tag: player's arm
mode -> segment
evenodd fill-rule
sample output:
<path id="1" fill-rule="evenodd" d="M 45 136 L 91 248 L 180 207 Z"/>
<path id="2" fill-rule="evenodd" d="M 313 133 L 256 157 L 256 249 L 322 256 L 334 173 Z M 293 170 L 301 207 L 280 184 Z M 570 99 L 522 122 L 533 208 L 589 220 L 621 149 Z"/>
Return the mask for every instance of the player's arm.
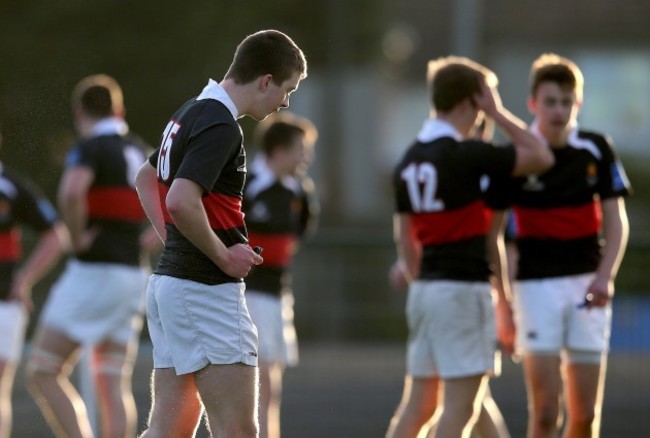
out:
<path id="1" fill-rule="evenodd" d="M 163 214 L 160 202 L 157 174 L 156 168 L 147 160 L 140 168 L 136 176 L 135 185 L 141 204 L 152 226 L 160 241 L 164 242 L 166 237 L 166 232 Z M 144 236 L 141 240 L 153 236 Z"/>
<path id="2" fill-rule="evenodd" d="M 422 250 L 421 246 L 415 238 L 411 224 L 411 216 L 408 214 L 395 214 L 393 222 L 394 239 L 398 255 L 398 262 L 401 266 L 404 275 L 407 282 L 410 282 L 417 277 L 419 273 Z"/>
<path id="3" fill-rule="evenodd" d="M 591 305 L 596 306 L 605 306 L 614 293 L 614 281 L 618 271 L 628 241 L 629 229 L 627 216 L 623 198 L 615 197 L 606 199 L 601 202 L 603 217 L 603 232 L 605 244 L 602 257 L 596 272 L 596 276 L 589 288 L 587 292 L 591 294 Z"/>
<path id="4" fill-rule="evenodd" d="M 533 134 L 528 131 L 525 123 L 514 115 L 503 106 L 497 90 L 484 85 L 481 93 L 475 96 L 475 102 L 499 127 L 510 139 L 516 150 L 515 165 L 512 172 L 512 176 L 522 176 L 534 173 L 541 173 L 549 169 L 554 163 L 554 157 L 550 148 Z"/>
<path id="5" fill-rule="evenodd" d="M 227 274 L 234 277 L 245 277 L 253 265 L 262 263 L 263 259 L 247 245 L 238 244 L 227 248 L 210 227 L 208 217 L 202 202 L 203 188 L 193 181 L 183 178 L 175 178 L 166 197 L 166 205 L 174 224 L 183 235 Z"/>
<path id="6" fill-rule="evenodd" d="M 10 294 L 10 298 L 21 301 L 28 310 L 32 309 L 33 305 L 31 297 L 32 287 L 52 268 L 68 245 L 68 233 L 63 223 L 57 222 L 52 227 L 41 233 L 38 242 L 17 272 L 12 283 Z"/>
<path id="7" fill-rule="evenodd" d="M 89 167 L 81 166 L 70 166 L 64 171 L 58 192 L 58 203 L 62 218 L 69 231 L 71 245 L 75 253 L 82 253 L 90 247 L 98 232 L 96 229 L 87 229 L 88 216 L 86 196 L 94 179 L 94 173 Z"/>
<path id="8" fill-rule="evenodd" d="M 494 275 L 493 286 L 497 294 L 496 318 L 498 339 L 503 349 L 506 354 L 512 354 L 514 350 L 515 332 L 515 327 L 513 319 L 511 303 L 512 299 L 509 279 L 507 258 L 504 238 L 504 234 L 507 218 L 506 212 L 502 210 L 495 210 L 493 213 L 493 221 L 487 238 L 488 259 L 493 267 Z"/>

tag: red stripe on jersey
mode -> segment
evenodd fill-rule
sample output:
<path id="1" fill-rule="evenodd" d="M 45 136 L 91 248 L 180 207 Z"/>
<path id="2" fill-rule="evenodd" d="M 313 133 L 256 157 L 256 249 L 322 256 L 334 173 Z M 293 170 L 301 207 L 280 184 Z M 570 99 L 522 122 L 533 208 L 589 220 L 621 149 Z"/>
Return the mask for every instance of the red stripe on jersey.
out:
<path id="1" fill-rule="evenodd" d="M 424 245 L 429 245 L 453 243 L 475 237 L 486 235 L 490 226 L 492 214 L 491 210 L 486 207 L 481 199 L 461 208 L 446 211 L 416 214 L 412 214 L 411 223 L 418 240 Z"/>
<path id="2" fill-rule="evenodd" d="M 297 238 L 292 234 L 286 234 L 282 235 L 274 234 L 265 234 L 249 232 L 249 243 L 251 247 L 260 246 L 263 248 L 262 256 L 264 259 L 263 266 L 285 268 L 290 264 L 296 248 Z"/>
<path id="3" fill-rule="evenodd" d="M 244 226 L 244 216 L 241 210 L 242 198 L 213 193 L 207 195 L 202 197 L 202 203 L 206 211 L 210 226 L 214 230 L 226 230 Z M 159 194 L 161 206 L 165 223 L 173 224 L 173 220 L 166 206 L 166 198 L 169 191 L 169 187 L 159 181 Z"/>
<path id="4" fill-rule="evenodd" d="M 22 249 L 20 241 L 21 237 L 21 233 L 16 227 L 5 232 L 0 233 L 0 261 L 16 261 L 22 256 Z"/>
<path id="5" fill-rule="evenodd" d="M 160 203 L 163 214 L 164 222 L 168 224 L 173 224 L 173 221 L 170 215 L 166 206 L 166 198 L 169 191 L 169 187 L 163 183 L 159 182 L 158 184 L 158 188 Z"/>
<path id="6" fill-rule="evenodd" d="M 138 222 L 144 221 L 146 217 L 141 205 L 136 190 L 125 187 L 105 187 L 103 188 L 92 188 L 87 195 L 88 213 L 90 218 Z"/>
<path id="7" fill-rule="evenodd" d="M 599 233 L 602 221 L 602 214 L 599 200 L 594 201 L 578 206 L 563 207 L 544 209 L 540 209 L 516 207 L 514 209 L 518 233 L 518 237 L 569 239 L 586 237 Z"/>
<path id="8" fill-rule="evenodd" d="M 240 197 L 229 196 L 216 193 L 211 193 L 201 198 L 208 217 L 211 228 L 214 230 L 220 229 L 225 230 L 244 226 L 244 215 L 241 210 L 242 202 Z"/>

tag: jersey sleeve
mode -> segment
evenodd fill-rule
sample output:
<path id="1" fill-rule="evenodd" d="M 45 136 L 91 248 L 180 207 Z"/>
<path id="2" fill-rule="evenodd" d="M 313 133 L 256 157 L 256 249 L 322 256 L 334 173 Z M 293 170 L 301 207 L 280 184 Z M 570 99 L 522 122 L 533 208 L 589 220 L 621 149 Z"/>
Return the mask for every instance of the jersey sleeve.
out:
<path id="1" fill-rule="evenodd" d="M 238 154 L 241 141 L 241 134 L 237 127 L 227 124 L 216 124 L 192 135 L 187 151 L 174 178 L 183 178 L 191 180 L 198 184 L 207 192 L 211 191 L 227 162 L 233 158 L 234 154 Z"/>
<path id="2" fill-rule="evenodd" d="M 617 197 L 623 197 L 631 194 L 631 186 L 621 162 L 616 153 L 610 138 L 606 137 L 602 137 L 602 141 L 599 145 L 602 155 L 598 170 L 599 176 L 597 190 L 601 199 Z"/>
<path id="3" fill-rule="evenodd" d="M 73 148 L 68 154 L 65 161 L 65 168 L 80 166 L 87 167 L 95 171 L 98 167 L 98 159 L 97 154 L 98 148 L 94 148 L 91 141 L 88 141 L 79 143 L 73 147 Z"/>
<path id="4" fill-rule="evenodd" d="M 491 177 L 497 177 L 510 176 L 514 168 L 516 155 L 516 152 L 513 145 L 497 146 L 479 141 L 468 141 L 462 143 L 466 158 L 468 167 L 476 169 L 478 173 L 487 175 Z"/>
<path id="5" fill-rule="evenodd" d="M 15 206 L 15 214 L 18 222 L 29 226 L 39 232 L 44 231 L 52 227 L 58 220 L 58 215 L 53 205 L 41 191 L 30 181 L 26 179 L 20 179 L 18 187 L 19 191 Z"/>

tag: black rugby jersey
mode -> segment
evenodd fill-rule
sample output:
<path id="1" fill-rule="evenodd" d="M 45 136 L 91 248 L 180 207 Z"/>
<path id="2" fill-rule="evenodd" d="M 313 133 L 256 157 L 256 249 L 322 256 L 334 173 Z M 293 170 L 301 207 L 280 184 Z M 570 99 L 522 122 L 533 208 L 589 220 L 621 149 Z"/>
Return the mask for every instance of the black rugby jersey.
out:
<path id="1" fill-rule="evenodd" d="M 18 174 L 7 169 L 0 163 L 0 300 L 6 300 L 8 296 L 18 263 L 22 256 L 21 235 L 20 226 L 25 225 L 40 233 L 44 232 L 53 227 L 58 218 L 56 210 L 50 202 L 32 182 Z"/>
<path id="2" fill-rule="evenodd" d="M 98 123 L 97 127 L 106 126 L 98 135 L 77 144 L 70 152 L 66 160 L 66 167 L 80 166 L 90 168 L 94 174 L 94 178 L 87 194 L 88 228 L 97 228 L 100 232 L 87 252 L 74 255 L 78 260 L 87 262 L 115 263 L 135 266 L 140 265 L 140 249 L 139 238 L 146 220 L 146 216 L 141 206 L 135 187 L 135 177 L 139 168 L 147 160 L 147 146 L 139 137 L 128 133 L 128 129 L 123 122 L 113 119 L 107 119 Z"/>
<path id="3" fill-rule="evenodd" d="M 515 152 L 513 147 L 498 147 L 476 140 L 462 141 L 457 131 L 449 123 L 437 119 L 427 120 L 417 139 L 407 151 L 394 172 L 393 180 L 396 197 L 396 212 L 410 214 L 413 232 L 423 248 L 419 279 L 446 279 L 470 281 L 487 281 L 490 275 L 486 252 L 486 237 L 491 221 L 491 211 L 485 206 L 483 188 L 485 177 L 500 174 L 511 174 L 515 160 Z"/>
<path id="4" fill-rule="evenodd" d="M 206 284 L 216 284 L 228 282 L 243 282 L 242 278 L 233 278 L 225 273 L 187 239 L 176 227 L 166 208 L 165 199 L 174 179 L 179 178 L 189 179 L 200 185 L 204 191 L 202 202 L 212 229 L 226 247 L 239 243 L 247 243 L 247 235 L 241 206 L 246 172 L 246 159 L 241 128 L 235 119 L 234 106 L 221 87 L 212 80 L 200 96 L 185 103 L 174 115 L 164 131 L 161 145 L 148 160 L 157 168 L 161 206 L 163 211 L 167 235 L 164 249 L 154 273 L 192 280 Z"/>
<path id="5" fill-rule="evenodd" d="M 318 207 L 314 192 L 313 181 L 307 177 L 286 176 L 278 180 L 268 167 L 264 158 L 260 156 L 253 162 L 245 185 L 243 206 L 250 245 L 263 247 L 264 264 L 254 267 L 246 278 L 247 289 L 263 292 L 279 297 L 283 289 L 291 286 L 291 276 L 289 270 L 298 242 L 316 218 Z"/>
<path id="6" fill-rule="evenodd" d="M 597 269 L 601 256 L 600 234 L 602 221 L 601 201 L 613 197 L 628 196 L 630 185 L 609 139 L 599 134 L 575 129 L 570 136 L 566 147 L 552 148 L 555 158 L 555 165 L 544 174 L 494 180 L 489 189 L 489 204 L 495 208 L 502 209 L 512 206 L 516 225 L 519 254 L 518 279 L 531 279 L 562 276 L 593 272 Z"/>

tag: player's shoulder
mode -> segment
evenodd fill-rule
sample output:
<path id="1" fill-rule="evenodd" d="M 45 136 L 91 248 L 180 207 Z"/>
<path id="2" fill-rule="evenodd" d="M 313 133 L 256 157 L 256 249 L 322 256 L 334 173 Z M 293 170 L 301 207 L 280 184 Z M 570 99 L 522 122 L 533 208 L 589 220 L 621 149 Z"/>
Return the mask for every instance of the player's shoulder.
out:
<path id="1" fill-rule="evenodd" d="M 613 143 L 613 142 L 610 136 L 604 133 L 591 130 L 584 129 L 580 129 L 577 133 L 577 138 L 590 141 L 600 148 L 611 148 Z"/>

